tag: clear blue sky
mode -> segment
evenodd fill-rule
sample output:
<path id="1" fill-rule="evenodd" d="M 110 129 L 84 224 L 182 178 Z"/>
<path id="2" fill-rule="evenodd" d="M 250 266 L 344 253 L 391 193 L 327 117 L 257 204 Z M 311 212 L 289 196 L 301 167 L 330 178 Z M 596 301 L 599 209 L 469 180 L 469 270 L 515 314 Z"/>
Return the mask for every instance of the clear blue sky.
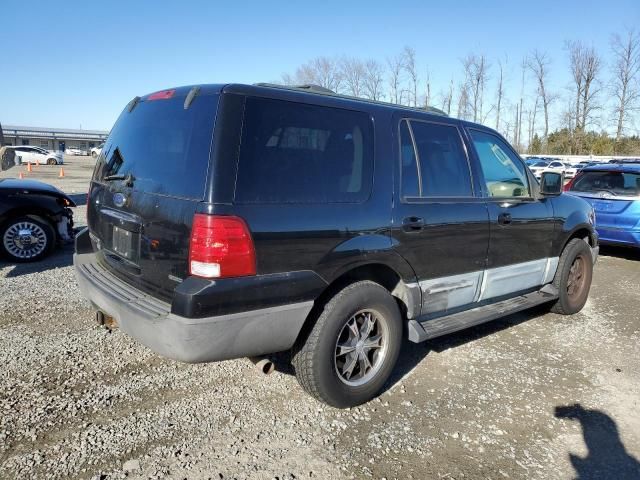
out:
<path id="1" fill-rule="evenodd" d="M 640 25 L 640 0 L 503 2 L 492 0 L 448 2 L 405 1 L 251 2 L 232 1 L 126 2 L 0 0 L 0 43 L 4 52 L 0 69 L 0 123 L 25 125 L 109 130 L 121 109 L 132 97 L 171 86 L 200 83 L 274 81 L 316 55 L 384 58 L 399 52 L 406 44 L 416 49 L 419 67 L 431 70 L 436 91 L 453 77 L 460 80 L 460 58 L 473 51 L 486 54 L 494 66 L 497 58 L 507 56 L 511 69 L 509 84 L 513 95 L 519 88 L 519 65 L 524 55 L 534 48 L 548 51 L 553 60 L 552 81 L 555 89 L 563 89 L 568 82 L 564 41 L 578 38 L 599 49 L 607 61 L 610 35 L 628 25 Z"/>

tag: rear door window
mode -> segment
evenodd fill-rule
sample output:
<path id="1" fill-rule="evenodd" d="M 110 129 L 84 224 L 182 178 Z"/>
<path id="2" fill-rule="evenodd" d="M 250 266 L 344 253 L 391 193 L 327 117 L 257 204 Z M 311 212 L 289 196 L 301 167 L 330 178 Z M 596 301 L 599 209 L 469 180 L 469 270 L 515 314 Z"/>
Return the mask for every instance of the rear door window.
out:
<path id="1" fill-rule="evenodd" d="M 473 197 L 469 164 L 460 133 L 456 126 L 429 122 L 402 120 L 400 127 L 401 153 L 402 173 L 402 196 L 406 198 L 415 197 Z"/>
<path id="2" fill-rule="evenodd" d="M 126 108 L 118 119 L 105 143 L 104 156 L 99 156 L 93 178 L 100 182 L 105 176 L 133 174 L 134 180 L 134 190 L 157 194 L 193 199 L 203 199 L 206 182 L 213 128 L 218 99 L 217 95 L 198 95 L 188 109 L 184 108 L 185 95 L 164 99 L 140 101 L 130 113 Z"/>
<path id="3" fill-rule="evenodd" d="M 236 203 L 357 203 L 367 199 L 371 190 L 373 166 L 373 126 L 369 115 L 362 112 L 261 98 L 248 97 L 246 102 L 235 194 Z"/>

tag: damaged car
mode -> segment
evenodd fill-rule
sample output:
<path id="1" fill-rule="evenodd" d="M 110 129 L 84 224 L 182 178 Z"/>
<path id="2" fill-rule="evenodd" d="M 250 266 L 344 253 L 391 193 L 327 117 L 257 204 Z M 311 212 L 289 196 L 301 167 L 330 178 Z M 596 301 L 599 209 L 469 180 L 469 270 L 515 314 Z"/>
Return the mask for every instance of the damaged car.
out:
<path id="1" fill-rule="evenodd" d="M 77 206 L 72 199 L 54 186 L 39 181 L 7 178 L 0 180 L 0 254 L 11 262 L 31 262 L 40 260 L 52 252 L 56 245 L 67 243 L 73 241 L 73 213 L 71 208 Z"/>

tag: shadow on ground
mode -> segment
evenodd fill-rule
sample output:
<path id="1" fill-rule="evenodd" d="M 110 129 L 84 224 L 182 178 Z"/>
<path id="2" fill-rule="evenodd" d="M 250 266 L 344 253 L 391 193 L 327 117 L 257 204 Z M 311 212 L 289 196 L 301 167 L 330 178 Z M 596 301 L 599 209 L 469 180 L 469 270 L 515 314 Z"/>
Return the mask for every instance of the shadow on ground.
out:
<path id="1" fill-rule="evenodd" d="M 16 263 L 0 260 L 0 269 L 10 268 L 8 272 L 4 278 L 12 278 L 27 274 L 31 274 L 53 269 L 66 267 L 72 265 L 73 261 L 74 245 L 71 243 L 58 248 L 50 255 L 42 260 L 30 263 Z"/>
<path id="2" fill-rule="evenodd" d="M 623 259 L 640 261 L 640 248 L 624 247 L 613 246 L 607 245 L 600 245 L 600 255 L 605 256 L 609 256 L 623 258 Z"/>
<path id="3" fill-rule="evenodd" d="M 598 410 L 586 409 L 579 404 L 555 407 L 555 417 L 579 422 L 582 429 L 584 441 L 588 449 L 588 454 L 585 458 L 569 453 L 570 460 L 577 474 L 576 480 L 599 480 L 610 479 L 623 480 L 640 479 L 640 461 L 628 454 L 620 438 L 617 426 L 614 420 L 606 414 Z"/>

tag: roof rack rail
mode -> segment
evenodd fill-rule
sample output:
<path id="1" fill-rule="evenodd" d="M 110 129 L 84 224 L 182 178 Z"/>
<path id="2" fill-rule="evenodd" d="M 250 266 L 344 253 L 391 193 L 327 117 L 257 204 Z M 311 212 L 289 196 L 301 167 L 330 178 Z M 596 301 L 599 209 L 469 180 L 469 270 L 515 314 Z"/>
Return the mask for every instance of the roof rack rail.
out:
<path id="1" fill-rule="evenodd" d="M 279 88 L 298 89 L 313 92 L 327 94 L 338 95 L 336 92 L 328 88 L 315 84 L 286 85 L 274 84 L 272 83 L 262 82 L 260 83 L 255 83 L 254 86 L 269 87 Z"/>
<path id="2" fill-rule="evenodd" d="M 295 90 L 301 90 L 313 93 L 335 96 L 337 97 L 382 105 L 395 107 L 405 109 L 416 110 L 442 116 L 449 116 L 442 110 L 431 106 L 415 107 L 376 100 L 337 93 L 325 87 L 313 84 L 291 85 L 286 85 L 263 82 L 253 84 L 254 86 L 272 88 Z"/>

